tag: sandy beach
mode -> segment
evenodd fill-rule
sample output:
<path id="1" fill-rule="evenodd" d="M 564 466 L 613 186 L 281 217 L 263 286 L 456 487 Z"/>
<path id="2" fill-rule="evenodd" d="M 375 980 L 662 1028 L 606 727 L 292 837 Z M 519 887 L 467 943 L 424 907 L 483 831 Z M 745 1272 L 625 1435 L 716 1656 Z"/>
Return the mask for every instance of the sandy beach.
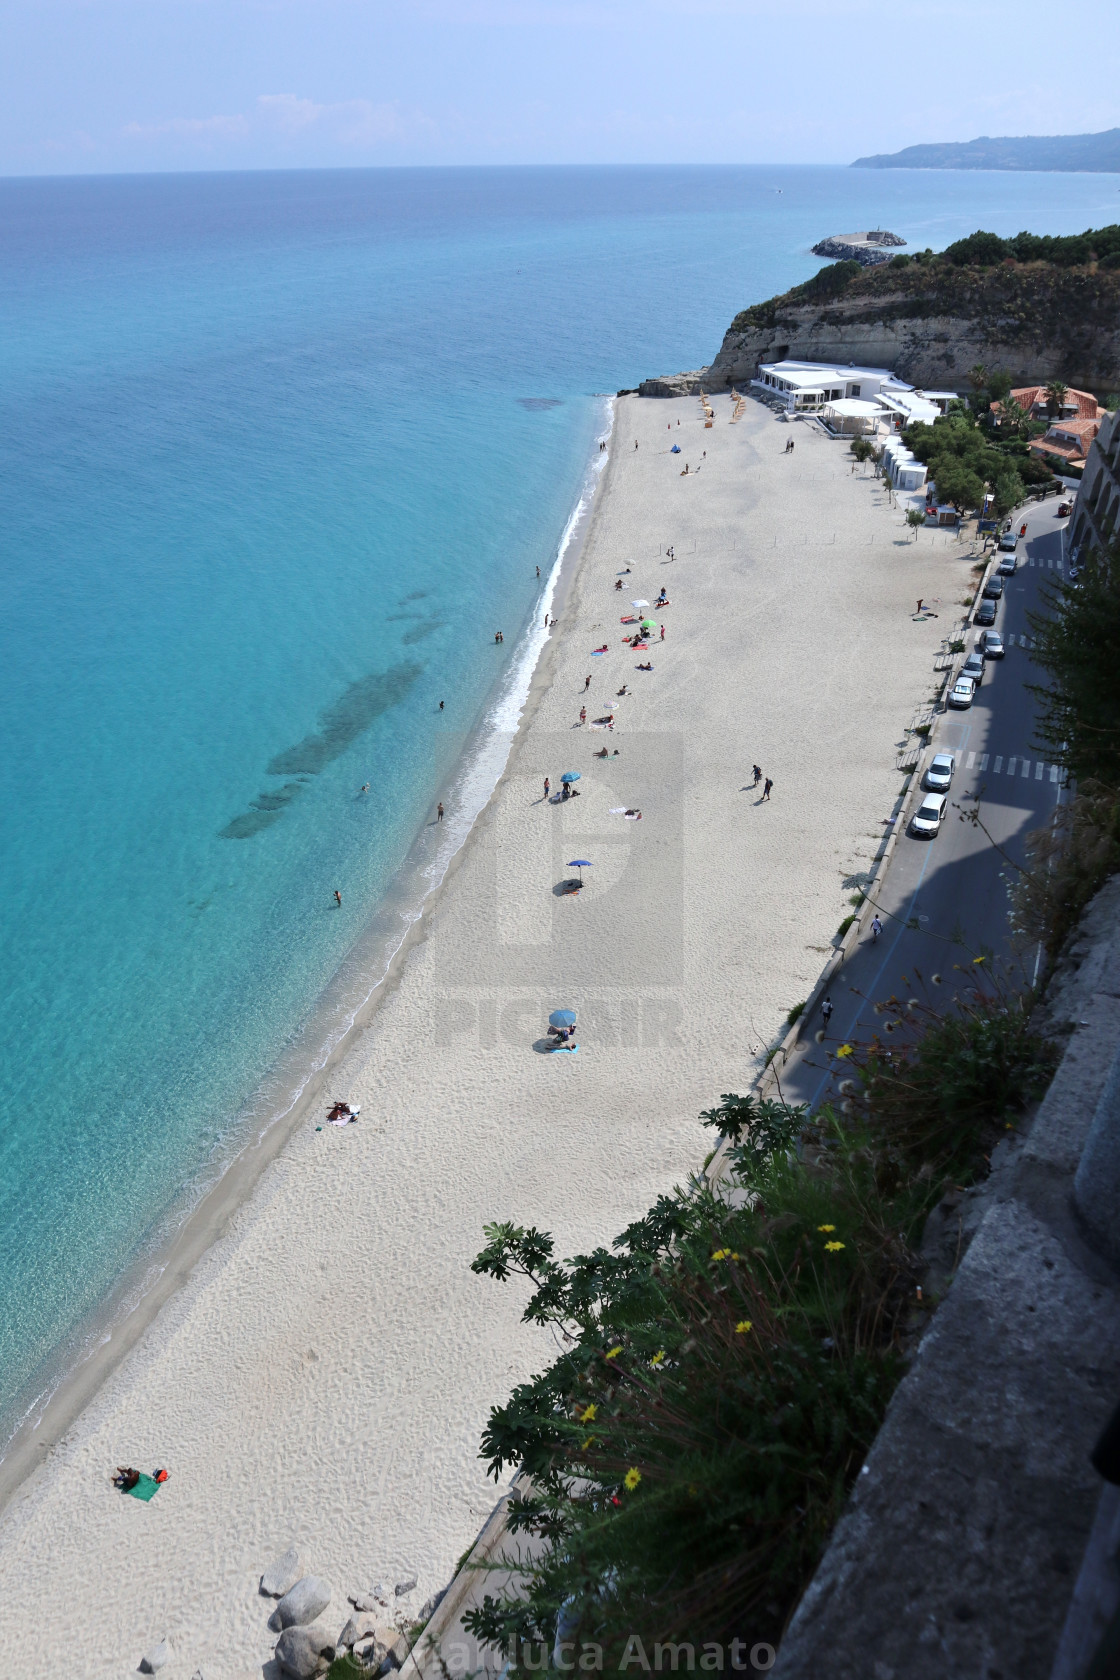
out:
<path id="1" fill-rule="evenodd" d="M 509 1219 L 551 1230 L 565 1255 L 606 1241 L 700 1163 L 712 1140 L 697 1117 L 724 1092 L 746 1088 L 790 1007 L 808 995 L 899 792 L 895 744 L 932 685 L 933 659 L 970 573 L 961 545 L 924 531 L 915 543 L 869 473 L 851 474 L 848 451 L 807 424 L 784 425 L 752 400 L 736 423 L 726 396 L 706 431 L 698 400 L 621 400 L 593 519 L 503 778 L 381 1004 L 332 1077 L 330 1092 L 363 1107 L 356 1126 L 319 1129 L 322 1111 L 303 1121 L 229 1225 L 0 1515 L 0 1680 L 54 1668 L 101 1680 L 132 1674 L 143 1652 L 166 1634 L 176 1654 L 164 1674 L 219 1680 L 259 1678 L 274 1648 L 257 1585 L 262 1569 L 291 1543 L 334 1590 L 324 1621 L 342 1628 L 350 1592 L 416 1573 L 412 1607 L 445 1585 L 500 1493 L 476 1455 L 487 1409 L 551 1356 L 550 1338 L 519 1323 L 523 1296 L 470 1273 L 487 1221 Z M 115 1495 L 108 1477 L 124 1464 L 169 1466 L 172 1478 L 150 1505 Z M 578 1054 L 544 1053 L 546 1014 L 560 1005 L 579 1011 Z M 646 600 L 657 627 L 649 653 L 637 657 L 622 641 L 631 600 Z M 578 799 L 546 804 L 565 771 L 579 771 Z M 753 762 L 774 782 L 769 802 L 750 783 Z M 558 890 L 588 858 L 579 895 Z M 920 596 L 941 616 L 913 617 Z"/>

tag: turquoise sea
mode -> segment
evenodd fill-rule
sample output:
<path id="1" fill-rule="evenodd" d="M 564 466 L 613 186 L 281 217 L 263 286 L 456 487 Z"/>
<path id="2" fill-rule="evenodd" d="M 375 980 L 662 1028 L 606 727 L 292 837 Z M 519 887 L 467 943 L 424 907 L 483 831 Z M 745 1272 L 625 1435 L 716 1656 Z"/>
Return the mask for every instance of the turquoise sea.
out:
<path id="1" fill-rule="evenodd" d="M 1120 177 L 861 171 L 827 167 L 341 171 L 0 181 L 0 854 L 3 858 L 0 1080 L 0 1441 L 80 1350 L 112 1285 L 236 1152 L 288 1105 L 369 990 L 500 766 L 566 524 L 591 481 L 610 410 L 601 393 L 711 359 L 734 312 L 816 271 L 808 246 L 820 236 L 879 224 L 935 248 L 976 227 L 1062 233 L 1120 219 Z M 441 832 L 428 827 L 438 797 L 450 812 Z"/>

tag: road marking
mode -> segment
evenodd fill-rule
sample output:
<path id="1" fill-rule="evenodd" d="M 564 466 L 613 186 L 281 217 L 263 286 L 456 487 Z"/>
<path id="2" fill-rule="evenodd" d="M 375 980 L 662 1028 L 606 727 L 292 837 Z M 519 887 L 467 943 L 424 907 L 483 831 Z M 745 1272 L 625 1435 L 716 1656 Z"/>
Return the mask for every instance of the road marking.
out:
<path id="1" fill-rule="evenodd" d="M 1035 560 L 1032 556 L 1029 560 L 1028 564 L 1033 568 L 1035 564 Z"/>
<path id="2" fill-rule="evenodd" d="M 1040 780 L 1044 777 L 1045 765 L 1042 761 L 1038 761 L 1036 765 L 1035 776 L 1035 780 Z"/>
<path id="3" fill-rule="evenodd" d="M 989 760 L 989 755 L 985 753 L 986 754 L 981 755 L 978 766 L 981 772 L 984 772 L 987 768 Z"/>
<path id="4" fill-rule="evenodd" d="M 1022 761 L 1021 776 L 1024 778 L 1029 778 L 1031 764 L 1029 759 L 1024 758 Z"/>
<path id="5" fill-rule="evenodd" d="M 1058 782 L 1059 776 L 1059 767 L 1053 764 L 1050 768 L 1050 779 L 1052 784 Z"/>
<path id="6" fill-rule="evenodd" d="M 1013 756 L 1008 759 L 1007 773 L 1012 776 L 1016 773 L 1017 757 Z"/>
<path id="7" fill-rule="evenodd" d="M 998 755 L 995 760 L 993 768 L 993 773 L 998 774 L 1001 772 L 1003 761 L 1002 755 Z"/>
<path id="8" fill-rule="evenodd" d="M 968 754 L 965 768 L 970 770 L 974 766 L 976 758 L 976 753 L 973 751 Z"/>

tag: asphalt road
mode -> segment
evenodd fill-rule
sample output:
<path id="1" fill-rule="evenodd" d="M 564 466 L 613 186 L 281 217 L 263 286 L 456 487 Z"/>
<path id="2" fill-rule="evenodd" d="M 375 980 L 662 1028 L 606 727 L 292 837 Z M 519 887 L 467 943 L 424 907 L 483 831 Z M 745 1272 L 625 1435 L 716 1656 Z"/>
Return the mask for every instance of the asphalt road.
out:
<path id="1" fill-rule="evenodd" d="M 1002 661 L 987 661 L 985 677 L 970 710 L 939 713 L 936 735 L 918 765 L 921 774 L 934 752 L 952 752 L 957 760 L 944 823 L 931 841 L 901 833 L 882 884 L 871 893 L 884 927 L 877 941 L 872 938 L 869 914 L 859 941 L 829 986 L 834 1011 L 822 1046 L 814 1038 L 824 1025 L 818 1006 L 803 1028 L 798 1047 L 779 1078 L 786 1101 L 816 1104 L 824 1098 L 833 1075 L 823 1051 L 851 1039 L 867 1040 L 875 1030 L 874 1003 L 893 995 L 922 995 L 914 974 L 943 973 L 947 987 L 983 950 L 1033 981 L 1041 958 L 1037 947 L 1015 949 L 1010 935 L 1007 884 L 1015 872 L 982 831 L 961 815 L 978 794 L 980 819 L 1012 859 L 1023 860 L 1025 834 L 1046 824 L 1063 798 L 1062 775 L 1045 752 L 1035 752 L 1034 701 L 1026 686 L 1042 679 L 1031 659 L 1028 612 L 1040 609 L 1043 580 L 1063 576 L 1066 521 L 1056 518 L 1056 497 L 1015 518 L 1015 530 L 1026 520 L 1029 530 L 1018 546 L 1016 575 L 1007 578 L 995 625 L 1008 649 Z M 970 625 L 965 634 L 969 653 L 980 632 Z"/>

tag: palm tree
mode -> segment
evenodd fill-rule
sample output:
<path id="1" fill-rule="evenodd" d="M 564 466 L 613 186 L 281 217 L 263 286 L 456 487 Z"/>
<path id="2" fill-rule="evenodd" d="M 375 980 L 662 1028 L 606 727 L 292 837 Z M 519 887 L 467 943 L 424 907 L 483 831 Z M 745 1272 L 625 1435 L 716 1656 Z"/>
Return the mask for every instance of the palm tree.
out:
<path id="1" fill-rule="evenodd" d="M 968 371 L 968 378 L 974 389 L 978 392 L 986 388 L 989 382 L 989 373 L 985 365 L 979 363 L 974 365 Z"/>
<path id="2" fill-rule="evenodd" d="M 1002 406 L 999 418 L 1000 429 L 1006 429 L 1013 436 L 1025 437 L 1029 429 L 1029 417 L 1025 409 L 1013 398 L 1009 398 Z"/>
<path id="3" fill-rule="evenodd" d="M 1046 404 L 1048 415 L 1052 418 L 1060 415 L 1062 407 L 1068 394 L 1068 387 L 1058 379 L 1047 385 L 1045 389 Z"/>

